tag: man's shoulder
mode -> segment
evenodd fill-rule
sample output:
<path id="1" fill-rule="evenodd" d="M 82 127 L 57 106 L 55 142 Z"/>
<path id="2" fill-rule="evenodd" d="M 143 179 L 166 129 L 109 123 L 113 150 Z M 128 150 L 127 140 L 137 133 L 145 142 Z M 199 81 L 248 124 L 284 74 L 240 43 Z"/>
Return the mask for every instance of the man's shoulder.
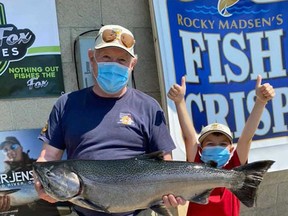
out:
<path id="1" fill-rule="evenodd" d="M 87 94 L 87 92 L 88 92 L 92 89 L 90 88 L 85 88 L 83 89 L 77 90 L 75 91 L 67 92 L 61 95 L 58 99 L 59 100 L 67 100 L 69 98 L 75 98 L 75 99 L 79 96 Z"/>
<path id="2" fill-rule="evenodd" d="M 85 99 L 85 95 L 88 93 L 90 88 L 85 88 L 80 90 L 69 92 L 62 94 L 57 100 L 55 104 L 55 106 L 59 108 L 61 107 L 63 108 L 67 103 L 68 101 L 71 104 L 76 104 L 82 100 L 82 99 L 84 100 Z"/>
<path id="3" fill-rule="evenodd" d="M 133 95 L 132 96 L 136 98 L 134 99 L 145 101 L 149 103 L 157 104 L 157 105 L 159 104 L 156 99 L 149 95 L 137 89 L 131 88 L 130 87 L 131 94 L 129 95 Z"/>

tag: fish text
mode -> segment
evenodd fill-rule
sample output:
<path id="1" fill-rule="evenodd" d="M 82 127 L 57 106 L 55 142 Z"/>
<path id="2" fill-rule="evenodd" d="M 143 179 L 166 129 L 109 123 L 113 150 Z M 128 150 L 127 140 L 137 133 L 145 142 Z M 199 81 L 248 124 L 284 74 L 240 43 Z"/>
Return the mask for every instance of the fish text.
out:
<path id="1" fill-rule="evenodd" d="M 10 174 L 9 175 L 5 173 L 4 174 L 0 174 L 0 182 L 1 186 L 3 184 L 7 185 L 8 184 L 17 184 L 15 183 L 34 181 L 33 175 L 33 171 L 31 170 L 29 171 L 25 171 L 13 172 Z"/>

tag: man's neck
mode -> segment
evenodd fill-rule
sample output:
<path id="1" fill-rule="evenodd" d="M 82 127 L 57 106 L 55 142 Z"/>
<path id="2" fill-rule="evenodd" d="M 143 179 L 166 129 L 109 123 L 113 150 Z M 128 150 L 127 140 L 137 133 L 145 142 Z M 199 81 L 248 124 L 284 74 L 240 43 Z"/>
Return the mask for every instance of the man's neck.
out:
<path id="1" fill-rule="evenodd" d="M 97 83 L 93 86 L 93 90 L 95 94 L 101 97 L 108 98 L 119 98 L 123 96 L 126 92 L 127 91 L 127 87 L 126 86 L 121 90 L 118 92 L 114 94 L 108 94 L 101 89 Z"/>

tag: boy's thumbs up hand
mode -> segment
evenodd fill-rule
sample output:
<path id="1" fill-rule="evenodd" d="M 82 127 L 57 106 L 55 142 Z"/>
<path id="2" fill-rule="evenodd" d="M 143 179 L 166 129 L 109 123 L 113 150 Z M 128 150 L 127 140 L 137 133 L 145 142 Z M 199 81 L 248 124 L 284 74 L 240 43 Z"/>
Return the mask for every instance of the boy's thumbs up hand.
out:
<path id="1" fill-rule="evenodd" d="M 172 86 L 169 91 L 167 95 L 168 97 L 169 98 L 175 102 L 176 103 L 178 103 L 182 101 L 183 100 L 186 93 L 186 78 L 184 75 L 181 79 L 181 85 L 178 85 L 177 83 Z"/>
<path id="2" fill-rule="evenodd" d="M 261 101 L 265 103 L 266 103 L 270 100 L 275 96 L 275 92 L 273 86 L 268 83 L 260 84 L 262 83 L 262 79 L 261 75 L 258 75 L 257 78 L 255 90 L 257 98 Z"/>
<path id="3" fill-rule="evenodd" d="M 182 76 L 181 81 L 181 87 L 184 88 L 186 94 L 186 76 Z"/>

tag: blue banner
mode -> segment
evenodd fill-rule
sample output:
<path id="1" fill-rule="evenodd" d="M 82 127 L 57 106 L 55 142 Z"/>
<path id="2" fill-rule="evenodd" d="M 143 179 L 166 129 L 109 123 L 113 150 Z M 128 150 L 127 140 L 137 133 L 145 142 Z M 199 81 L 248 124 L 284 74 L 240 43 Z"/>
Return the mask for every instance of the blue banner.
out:
<path id="1" fill-rule="evenodd" d="M 275 88 L 276 94 L 273 100 L 268 103 L 264 111 L 260 125 L 253 140 L 287 136 L 288 114 L 288 78 L 287 73 L 288 51 L 288 40 L 287 36 L 288 22 L 288 1 L 259 1 L 263 3 L 249 0 L 218 0 L 167 0 L 166 4 L 171 42 L 176 82 L 181 84 L 181 76 L 186 75 L 187 88 L 186 101 L 191 113 L 197 131 L 208 124 L 214 122 L 220 122 L 229 125 L 236 141 L 240 136 L 247 118 L 253 107 L 255 98 L 255 87 L 257 75 L 262 75 L 262 84 L 268 82 Z"/>

